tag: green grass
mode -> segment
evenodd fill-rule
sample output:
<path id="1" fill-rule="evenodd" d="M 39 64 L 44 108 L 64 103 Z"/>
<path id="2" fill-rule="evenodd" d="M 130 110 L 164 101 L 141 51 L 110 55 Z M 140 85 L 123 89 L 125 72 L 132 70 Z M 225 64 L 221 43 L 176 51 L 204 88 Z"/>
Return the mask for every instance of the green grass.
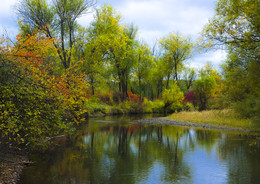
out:
<path id="1" fill-rule="evenodd" d="M 201 123 L 204 124 L 211 124 L 223 127 L 241 128 L 250 130 L 255 131 L 260 131 L 260 129 L 258 128 L 253 127 L 253 124 L 252 120 L 248 119 L 244 119 L 237 117 L 233 110 L 227 109 L 223 109 L 225 110 L 213 110 L 198 112 L 199 111 L 189 112 L 181 112 L 175 113 L 167 117 L 170 119 L 187 122 Z"/>

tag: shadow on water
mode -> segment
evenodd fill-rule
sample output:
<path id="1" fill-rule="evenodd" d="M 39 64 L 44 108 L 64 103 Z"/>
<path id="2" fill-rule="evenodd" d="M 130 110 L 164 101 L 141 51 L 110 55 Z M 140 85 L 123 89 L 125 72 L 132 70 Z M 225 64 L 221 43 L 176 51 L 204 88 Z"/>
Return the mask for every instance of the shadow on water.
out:
<path id="1" fill-rule="evenodd" d="M 260 151 L 259 147 L 250 147 L 247 139 L 235 133 L 223 132 L 215 130 L 192 129 L 181 127 L 166 125 L 141 124 L 133 121 L 141 117 L 131 117 L 102 117 L 90 119 L 88 123 L 83 125 L 70 137 L 64 137 L 57 140 L 60 144 L 56 149 L 47 153 L 33 155 L 32 158 L 37 164 L 26 169 L 21 177 L 20 184 L 26 184 L 35 183 L 39 184 L 54 183 L 109 183 L 114 184 L 118 183 L 122 184 L 141 183 L 248 183 L 257 183 L 260 179 L 260 159 L 259 155 Z"/>

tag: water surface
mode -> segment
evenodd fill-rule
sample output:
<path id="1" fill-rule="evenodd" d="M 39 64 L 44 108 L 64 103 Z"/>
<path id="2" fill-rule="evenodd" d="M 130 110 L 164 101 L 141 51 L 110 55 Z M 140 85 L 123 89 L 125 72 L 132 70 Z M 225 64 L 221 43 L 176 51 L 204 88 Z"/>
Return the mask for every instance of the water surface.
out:
<path id="1" fill-rule="evenodd" d="M 260 148 L 256 146 L 252 146 L 252 141 L 248 137 L 236 132 L 231 132 L 216 130 L 207 130 L 157 124 L 143 124 L 133 121 L 139 117 L 104 117 L 102 118 L 93 118 L 79 128 L 72 136 L 59 138 L 55 149 L 46 153 L 33 155 L 31 159 L 36 162 L 35 166 L 27 167 L 23 173 L 19 182 L 21 184 L 86 184 L 103 183 L 120 184 L 149 183 L 160 184 L 175 183 L 216 184 L 220 183 L 239 184 L 255 184 L 260 183 Z"/>

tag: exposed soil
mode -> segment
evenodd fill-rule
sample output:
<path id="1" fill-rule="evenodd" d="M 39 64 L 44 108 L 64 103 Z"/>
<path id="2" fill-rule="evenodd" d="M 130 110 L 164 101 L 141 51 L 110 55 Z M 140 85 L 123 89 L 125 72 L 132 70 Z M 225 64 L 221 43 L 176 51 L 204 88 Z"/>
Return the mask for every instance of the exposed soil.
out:
<path id="1" fill-rule="evenodd" d="M 27 165 L 30 164 L 28 157 L 26 153 L 15 150 L 12 150 L 3 146 L 0 145 L 0 184 L 13 184 L 17 183 L 18 180 L 23 168 Z"/>
<path id="2" fill-rule="evenodd" d="M 138 120 L 139 122 L 146 123 L 162 124 L 171 125 L 181 126 L 192 127 L 198 127 L 210 129 L 231 130 L 230 131 L 250 132 L 249 130 L 241 128 L 236 128 L 224 126 L 225 125 L 221 126 L 213 124 L 201 123 L 183 122 L 169 119 L 166 117 L 159 117 L 161 118 L 156 118 L 144 119 Z"/>

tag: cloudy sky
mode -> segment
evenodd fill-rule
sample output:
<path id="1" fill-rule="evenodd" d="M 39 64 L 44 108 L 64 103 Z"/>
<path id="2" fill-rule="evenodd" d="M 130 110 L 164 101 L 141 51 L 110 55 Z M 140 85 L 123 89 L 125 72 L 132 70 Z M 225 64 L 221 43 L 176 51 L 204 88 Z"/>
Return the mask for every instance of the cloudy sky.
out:
<path id="1" fill-rule="evenodd" d="M 98 7 L 105 3 L 113 6 L 122 16 L 122 22 L 126 24 L 133 23 L 139 28 L 138 38 L 151 46 L 152 46 L 155 41 L 172 32 L 180 32 L 182 35 L 191 37 L 195 42 L 198 37 L 203 27 L 214 14 L 215 0 L 98 0 L 97 7 Z M 18 32 L 17 23 L 18 19 L 14 11 L 14 6 L 19 0 L 0 0 L 0 33 L 2 34 L 6 30 L 10 37 L 14 37 Z M 188 62 L 190 66 L 198 68 L 204 65 L 209 61 L 216 67 L 225 59 L 226 55 L 225 51 L 218 50 L 216 51 L 212 51 L 205 54 L 196 55 Z M 94 12 L 82 17 L 78 20 L 81 25 L 88 26 L 92 19 Z"/>

